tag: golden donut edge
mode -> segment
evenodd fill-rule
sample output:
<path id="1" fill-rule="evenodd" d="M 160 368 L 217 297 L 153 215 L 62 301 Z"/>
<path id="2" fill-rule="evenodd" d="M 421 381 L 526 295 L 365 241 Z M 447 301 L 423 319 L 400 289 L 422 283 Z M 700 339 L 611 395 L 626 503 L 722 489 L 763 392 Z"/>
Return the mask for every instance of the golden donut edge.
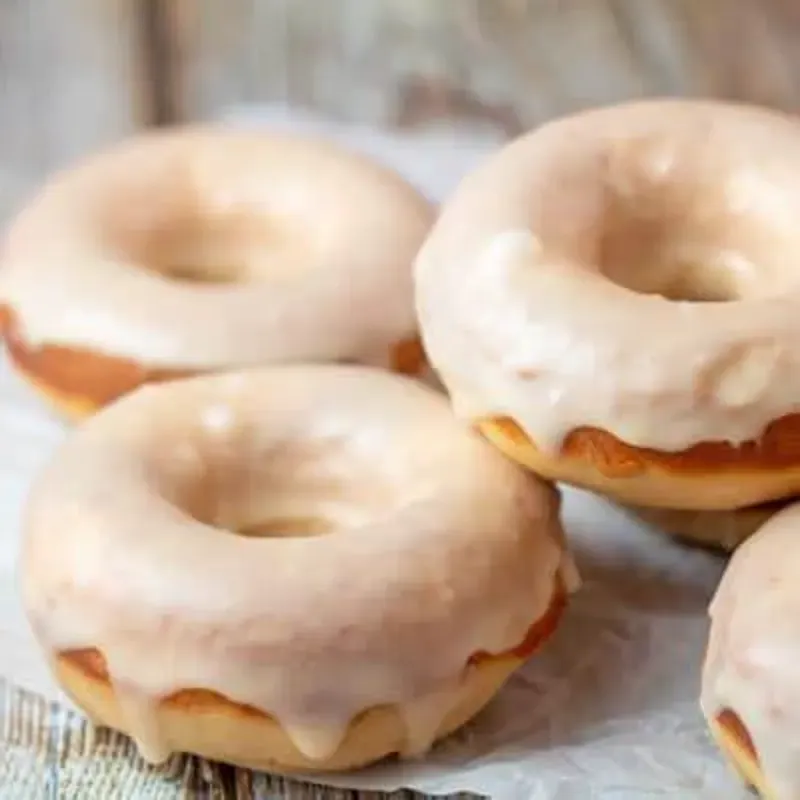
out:
<path id="1" fill-rule="evenodd" d="M 702 442 L 683 452 L 670 453 L 632 446 L 623 442 L 608 432 L 592 428 L 575 429 L 567 435 L 560 453 L 551 456 L 538 448 L 514 421 L 506 417 L 480 418 L 473 423 L 479 432 L 509 458 L 548 480 L 559 481 L 597 492 L 626 505 L 700 511 L 730 510 L 781 499 L 800 490 L 800 415 L 792 414 L 773 421 L 759 442 L 748 442 L 736 447 L 724 442 Z"/>

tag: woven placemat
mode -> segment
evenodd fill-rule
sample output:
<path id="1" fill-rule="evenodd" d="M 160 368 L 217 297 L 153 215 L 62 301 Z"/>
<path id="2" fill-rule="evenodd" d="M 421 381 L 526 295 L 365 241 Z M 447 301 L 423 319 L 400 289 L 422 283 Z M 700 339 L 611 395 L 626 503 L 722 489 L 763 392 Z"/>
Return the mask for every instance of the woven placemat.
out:
<path id="1" fill-rule="evenodd" d="M 409 800 L 423 798 L 421 794 L 405 791 L 390 794 L 335 790 L 214 763 L 192 756 L 174 756 L 163 766 L 153 767 L 142 762 L 131 739 L 112 731 L 96 728 L 74 712 L 0 680 L 0 799 L 5 800 L 180 800 L 195 798 L 211 800 L 270 800 L 275 797 L 295 800 Z M 467 799 L 468 795 L 456 795 L 451 797 Z"/>

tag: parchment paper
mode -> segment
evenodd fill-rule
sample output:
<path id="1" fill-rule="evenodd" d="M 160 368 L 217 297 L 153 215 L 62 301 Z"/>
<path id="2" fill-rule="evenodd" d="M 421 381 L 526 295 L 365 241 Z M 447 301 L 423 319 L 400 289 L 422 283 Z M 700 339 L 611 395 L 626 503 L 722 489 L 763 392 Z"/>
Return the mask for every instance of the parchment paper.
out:
<path id="1" fill-rule="evenodd" d="M 697 705 L 699 674 L 707 632 L 706 607 L 724 565 L 722 558 L 681 546 L 631 521 L 624 513 L 598 498 L 565 489 L 566 526 L 585 582 L 555 638 L 506 687 L 493 704 L 471 725 L 439 746 L 424 761 L 389 762 L 353 775 L 324 777 L 321 782 L 347 787 L 389 790 L 408 786 L 431 794 L 470 790 L 504 800 L 626 800 L 661 797 L 740 800 L 749 796 L 735 781 L 709 741 Z M 64 700 L 50 679 L 28 631 L 17 596 L 15 574 L 22 511 L 27 485 L 66 431 L 0 361 L 0 676 L 49 698 Z M 230 114 L 234 123 L 320 131 L 346 141 L 397 167 L 435 199 L 443 196 L 472 164 L 496 143 L 487 138 L 434 131 L 414 139 L 383 136 L 364 129 L 349 129 L 279 109 L 244 109 Z"/>

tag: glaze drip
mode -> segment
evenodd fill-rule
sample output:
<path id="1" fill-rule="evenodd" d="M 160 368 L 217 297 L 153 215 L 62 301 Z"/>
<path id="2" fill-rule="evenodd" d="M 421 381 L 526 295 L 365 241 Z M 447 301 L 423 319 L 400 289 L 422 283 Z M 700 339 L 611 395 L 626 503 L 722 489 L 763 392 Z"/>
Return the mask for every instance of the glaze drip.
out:
<path id="1" fill-rule="evenodd" d="M 248 372 L 240 385 L 224 374 L 141 389 L 93 417 L 69 439 L 33 489 L 28 516 L 22 569 L 24 598 L 36 636 L 51 655 L 95 648 L 106 658 L 110 680 L 125 698 L 125 723 L 148 757 L 157 760 L 170 748 L 151 716 L 160 702 L 183 690 L 204 689 L 278 720 L 302 755 L 324 760 L 339 747 L 351 721 L 367 709 L 396 705 L 409 731 L 404 750 L 414 754 L 427 748 L 464 687 L 466 665 L 474 652 L 507 653 L 523 641 L 530 627 L 549 610 L 560 575 L 571 576 L 574 566 L 565 551 L 556 491 L 519 470 L 454 419 L 444 397 L 417 382 L 362 367 L 284 367 Z M 234 534 L 251 521 L 292 516 L 300 512 L 336 517 L 339 523 L 323 537 L 248 537 Z M 225 424 L 207 425 L 209 409 L 225 408 Z"/>

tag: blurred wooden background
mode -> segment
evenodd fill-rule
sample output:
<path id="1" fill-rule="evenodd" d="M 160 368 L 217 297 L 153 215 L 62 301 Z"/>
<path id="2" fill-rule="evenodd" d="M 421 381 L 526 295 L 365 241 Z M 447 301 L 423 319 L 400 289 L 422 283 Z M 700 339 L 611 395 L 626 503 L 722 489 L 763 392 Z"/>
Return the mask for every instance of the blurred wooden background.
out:
<path id="1" fill-rule="evenodd" d="M 399 128 L 438 123 L 489 126 L 509 135 L 569 109 L 649 94 L 695 94 L 747 99 L 792 110 L 800 97 L 800 2 L 793 0 L 220 0 L 0 0 L 0 218 L 47 172 L 100 145 L 146 125 L 213 117 L 233 105 L 276 101 L 314 108 L 339 118 Z"/>

